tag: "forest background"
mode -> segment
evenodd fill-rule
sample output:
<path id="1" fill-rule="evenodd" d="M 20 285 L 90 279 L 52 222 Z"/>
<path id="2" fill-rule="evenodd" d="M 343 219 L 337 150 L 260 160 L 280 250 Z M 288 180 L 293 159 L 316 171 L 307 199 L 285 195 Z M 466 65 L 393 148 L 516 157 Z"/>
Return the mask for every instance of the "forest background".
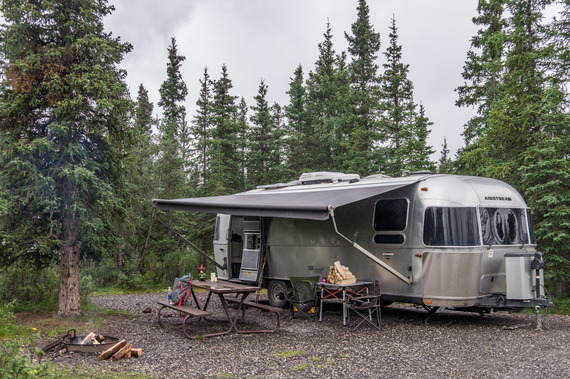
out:
<path id="1" fill-rule="evenodd" d="M 183 212 L 154 214 L 151 199 L 225 195 L 251 189 L 258 185 L 295 180 L 305 171 L 338 171 L 366 175 L 377 173 L 398 176 L 421 170 L 492 177 L 508 182 L 521 192 L 531 208 L 539 249 L 545 254 L 547 289 L 560 300 L 570 296 L 570 238 L 568 94 L 570 51 L 570 0 L 480 0 L 472 18 L 479 31 L 471 39 L 462 73 L 465 83 L 456 89 L 458 107 L 474 107 L 476 114 L 464 127 L 465 146 L 452 158 L 445 140 L 441 141 L 439 161 L 431 161 L 436 149 L 427 142 L 432 125 L 422 104 L 414 98 L 414 89 L 398 38 L 397 19 L 391 18 L 387 46 L 382 48 L 365 0 L 356 0 L 355 21 L 345 34 L 347 51 L 335 51 L 331 25 L 326 23 L 314 68 L 297 67 L 291 74 L 287 105 L 267 102 L 268 85 L 262 80 L 252 104 L 234 94 L 228 66 L 223 65 L 216 77 L 205 67 L 191 120 L 186 105 L 188 90 L 180 70 L 185 61 L 173 36 L 170 42 L 164 81 L 159 90 L 158 118 L 143 82 L 132 100 L 119 64 L 133 47 L 104 30 L 103 18 L 114 10 L 105 0 L 29 1 L 1 0 L 0 11 L 4 19 L 0 29 L 0 176 L 0 303 L 12 302 L 16 293 L 18 306 L 53 307 L 63 316 L 79 315 L 90 291 L 111 286 L 126 289 L 166 288 L 175 277 L 191 271 L 195 276 L 202 260 L 167 228 L 172 228 L 207 252 L 212 252 L 213 216 Z M 552 20 L 542 16 L 555 4 L 560 10 Z"/>

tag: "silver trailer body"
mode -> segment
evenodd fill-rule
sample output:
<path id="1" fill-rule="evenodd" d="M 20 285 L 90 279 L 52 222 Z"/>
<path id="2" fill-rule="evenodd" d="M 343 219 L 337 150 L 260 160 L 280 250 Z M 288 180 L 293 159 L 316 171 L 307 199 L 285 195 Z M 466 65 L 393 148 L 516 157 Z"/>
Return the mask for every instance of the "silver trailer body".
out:
<path id="1" fill-rule="evenodd" d="M 170 200 L 153 200 L 158 208 L 218 213 L 214 241 L 214 258 L 220 266 L 217 273 L 220 278 L 243 281 L 258 281 L 261 274 L 273 304 L 279 305 L 279 292 L 291 276 L 327 275 L 332 263 L 339 260 L 360 280 L 381 280 L 382 301 L 415 303 L 430 307 L 445 307 L 468 310 L 513 309 L 553 305 L 544 295 L 541 253 L 537 252 L 529 210 L 519 193 L 505 182 L 486 178 L 449 175 L 419 174 L 404 178 L 394 178 L 378 175 L 360 179 L 356 176 L 326 172 L 305 174 L 297 182 L 267 186 L 236 195 L 210 198 Z"/>

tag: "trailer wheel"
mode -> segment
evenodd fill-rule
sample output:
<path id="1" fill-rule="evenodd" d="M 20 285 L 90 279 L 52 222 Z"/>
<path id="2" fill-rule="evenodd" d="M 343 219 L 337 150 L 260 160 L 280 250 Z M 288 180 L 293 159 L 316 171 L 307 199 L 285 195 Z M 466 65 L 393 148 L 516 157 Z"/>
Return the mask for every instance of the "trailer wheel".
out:
<path id="1" fill-rule="evenodd" d="M 287 304 L 286 295 L 287 291 L 290 287 L 286 281 L 278 280 L 271 280 L 267 288 L 267 293 L 269 304 L 272 306 L 280 308 L 285 308 Z"/>

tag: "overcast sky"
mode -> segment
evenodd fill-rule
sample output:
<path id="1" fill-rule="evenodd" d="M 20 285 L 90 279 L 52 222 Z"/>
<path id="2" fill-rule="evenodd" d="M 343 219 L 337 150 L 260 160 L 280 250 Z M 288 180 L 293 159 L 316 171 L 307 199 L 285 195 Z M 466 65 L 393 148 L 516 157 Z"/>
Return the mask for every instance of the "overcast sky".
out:
<path id="1" fill-rule="evenodd" d="M 180 55 L 187 57 L 180 70 L 189 90 L 186 107 L 191 122 L 204 68 L 208 67 L 211 79 L 219 79 L 222 64 L 227 64 L 229 76 L 233 83 L 233 95 L 243 97 L 249 106 L 253 105 L 262 78 L 268 86 L 268 100 L 284 106 L 289 102 L 287 92 L 295 68 L 301 63 L 306 75 L 314 66 L 318 53 L 317 45 L 322 42 L 328 18 L 330 22 L 336 52 L 346 51 L 347 45 L 344 32 L 351 33 L 350 25 L 356 21 L 357 0 L 134 0 L 110 0 L 117 10 L 105 19 L 106 31 L 132 44 L 135 48 L 126 57 L 121 66 L 128 71 L 127 81 L 134 100 L 141 82 L 146 88 L 158 114 L 159 87 L 166 78 L 167 51 L 171 38 L 176 38 Z M 371 22 L 381 38 L 381 52 L 377 63 L 381 66 L 385 61 L 383 53 L 388 45 L 388 28 L 393 14 L 396 19 L 400 43 L 403 47 L 403 62 L 409 65 L 409 76 L 415 87 L 415 101 L 425 106 L 427 116 L 434 123 L 429 142 L 437 152 L 432 158 L 438 160 L 445 135 L 452 154 L 463 145 L 462 133 L 464 124 L 474 113 L 473 109 L 457 108 L 454 104 L 457 97 L 454 89 L 462 84 L 461 72 L 471 40 L 477 29 L 471 20 L 476 14 L 477 0 L 368 0 Z"/>

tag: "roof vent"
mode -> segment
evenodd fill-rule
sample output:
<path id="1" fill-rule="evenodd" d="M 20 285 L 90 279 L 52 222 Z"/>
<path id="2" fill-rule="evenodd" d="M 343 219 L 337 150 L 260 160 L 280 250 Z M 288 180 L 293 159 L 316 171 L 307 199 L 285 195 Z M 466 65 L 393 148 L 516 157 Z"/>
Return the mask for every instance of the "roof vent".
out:
<path id="1" fill-rule="evenodd" d="M 300 176 L 299 181 L 302 185 L 306 185 L 326 183 L 351 182 L 350 183 L 356 182 L 360 180 L 360 176 L 357 174 L 347 174 L 336 172 L 332 172 L 324 171 L 322 172 L 318 172 L 304 173 Z"/>

